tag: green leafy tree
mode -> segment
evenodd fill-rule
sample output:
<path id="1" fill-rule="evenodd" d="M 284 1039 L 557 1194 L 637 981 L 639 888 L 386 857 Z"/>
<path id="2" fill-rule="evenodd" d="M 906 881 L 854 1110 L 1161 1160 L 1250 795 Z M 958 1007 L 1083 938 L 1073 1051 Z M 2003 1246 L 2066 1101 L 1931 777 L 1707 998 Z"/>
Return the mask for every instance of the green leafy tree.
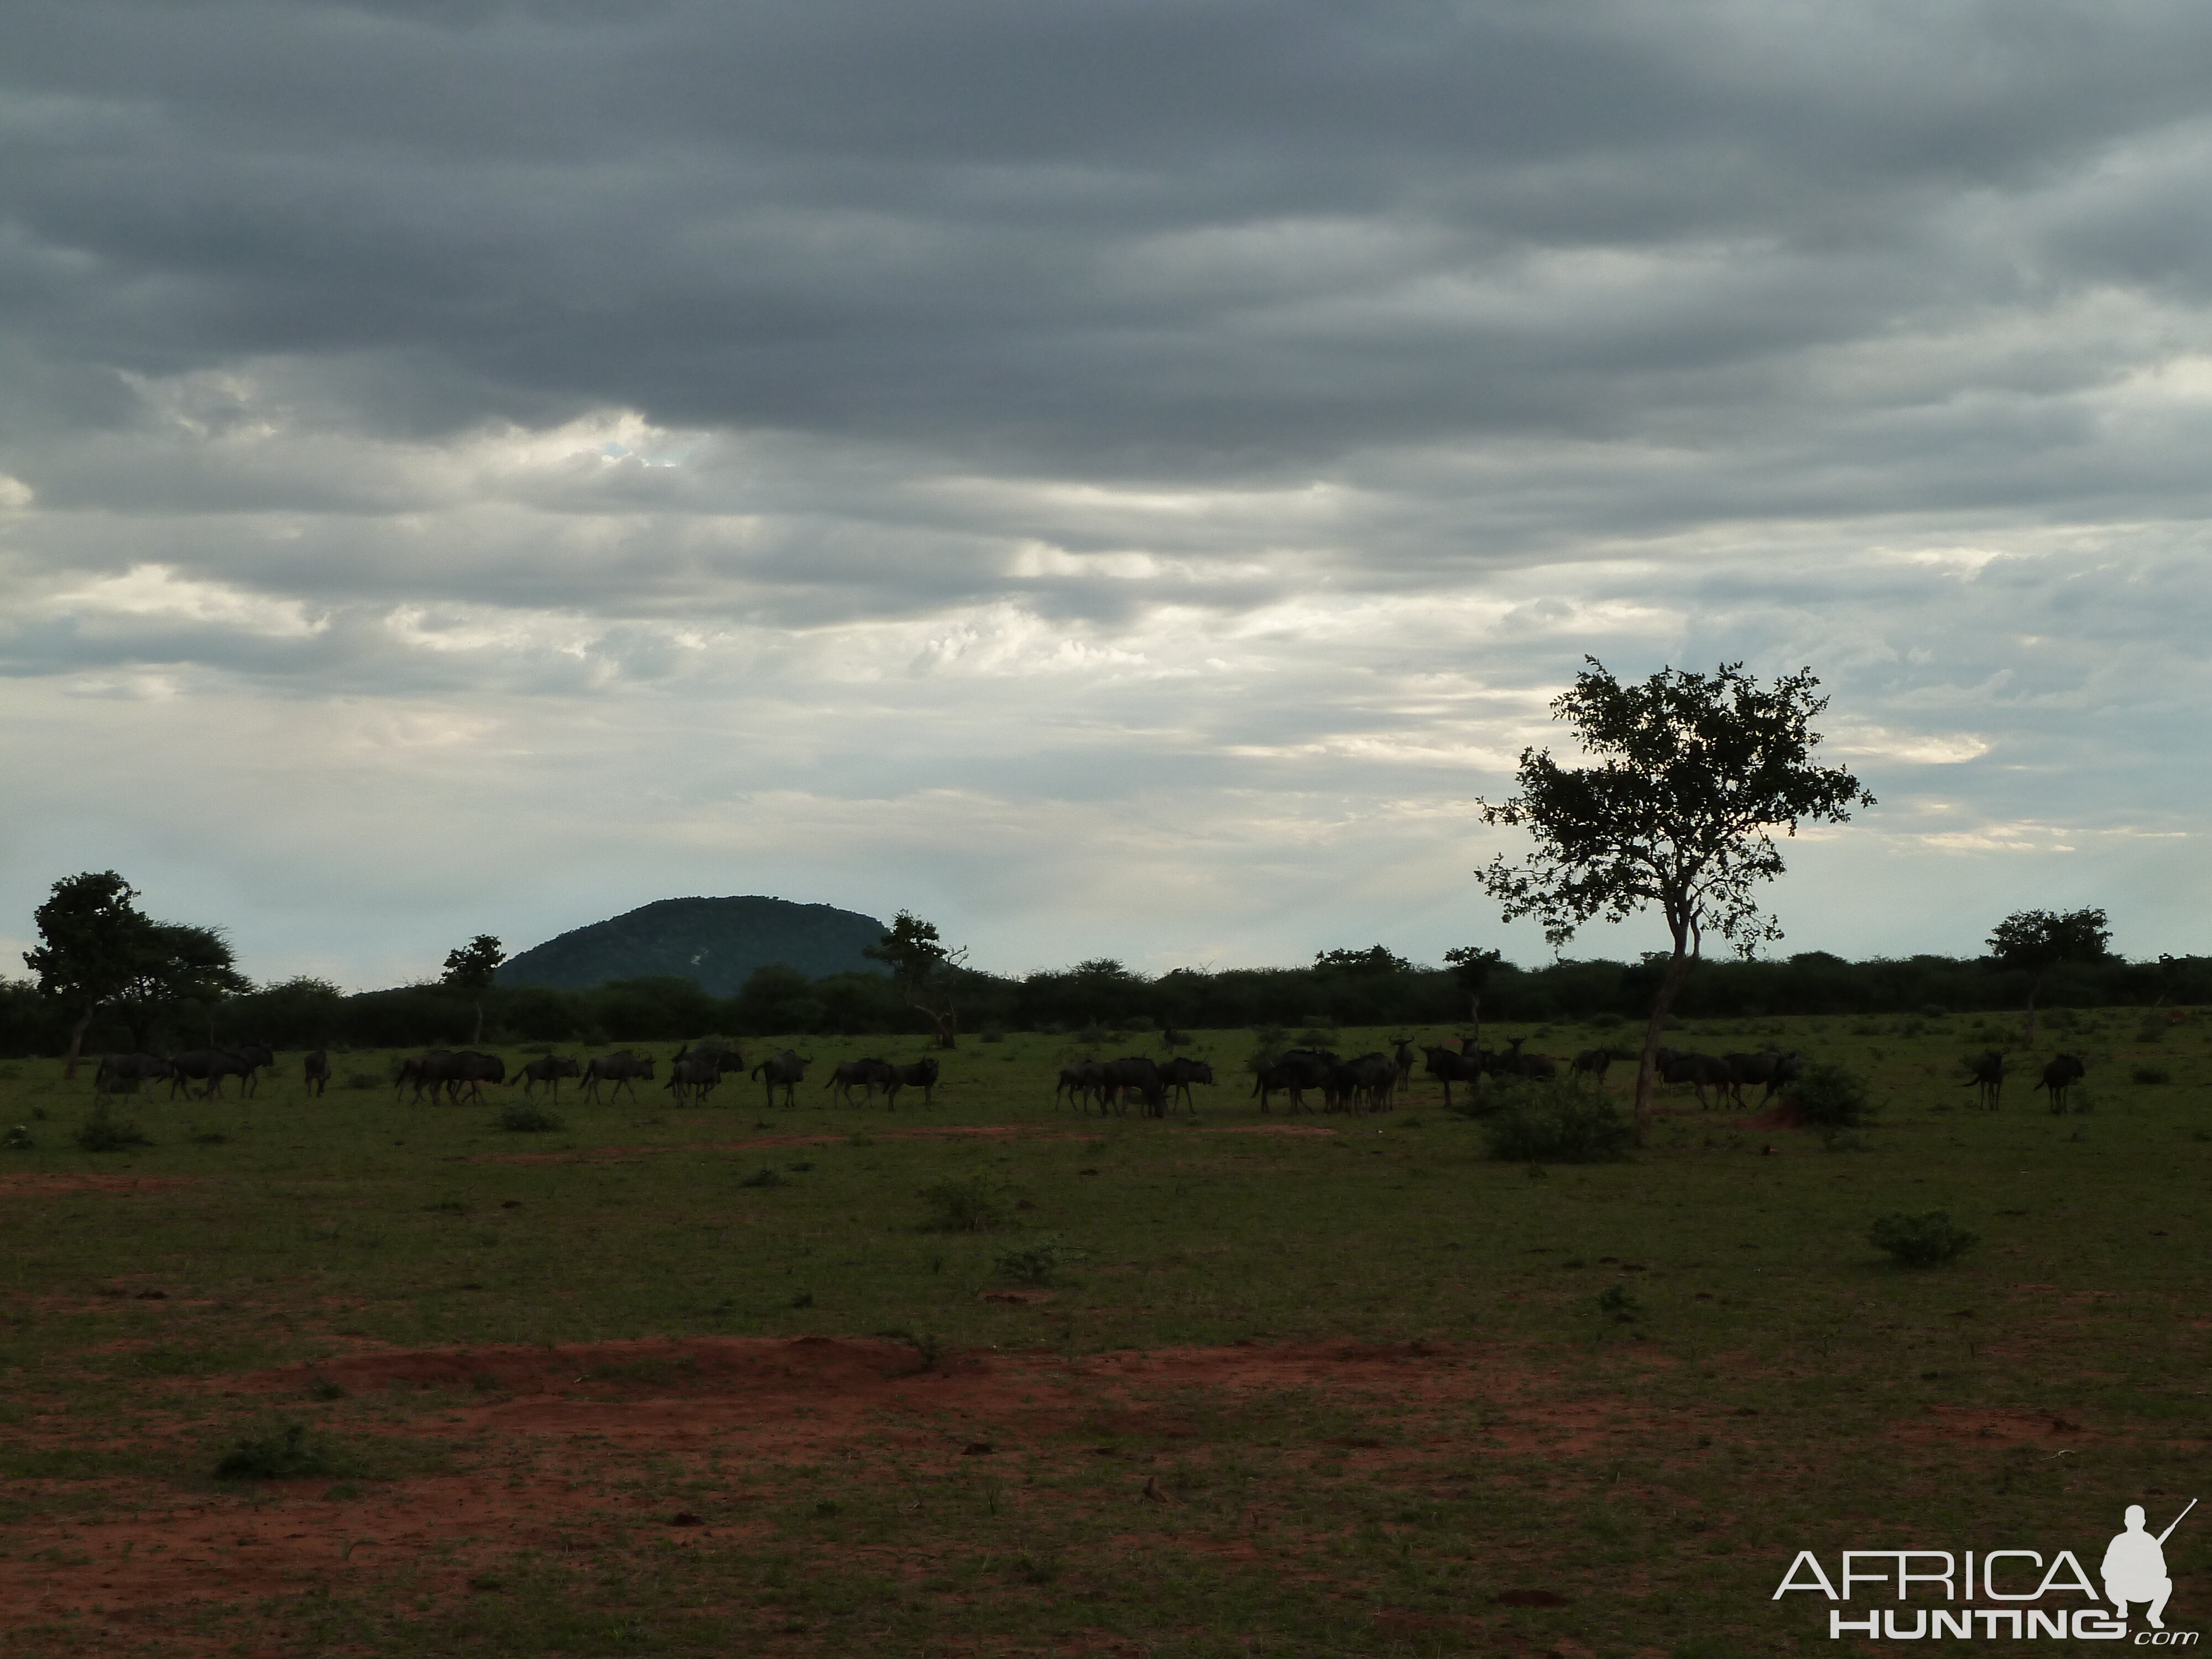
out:
<path id="1" fill-rule="evenodd" d="M 136 1042 L 143 1047 L 153 1018 L 164 1008 L 185 1000 L 208 1004 L 249 988 L 236 970 L 232 949 L 219 930 L 154 921 L 137 908 L 135 890 L 118 872 L 86 872 L 58 881 L 33 916 L 42 944 L 24 954 L 24 961 L 38 974 L 40 994 L 64 1006 L 73 1017 L 64 1076 L 74 1078 L 88 1026 L 103 1009 L 123 1017 Z"/>
<path id="2" fill-rule="evenodd" d="M 495 983 L 497 969 L 507 959 L 501 940 L 495 936 L 480 935 L 448 953 L 440 982 L 471 994 L 476 1018 L 471 1044 L 481 1042 L 484 1020 L 485 997 Z"/>
<path id="3" fill-rule="evenodd" d="M 1757 907 L 1755 888 L 1785 869 L 1772 830 L 1793 836 L 1800 823 L 1847 822 L 1850 807 L 1875 802 L 1847 769 L 1815 764 L 1811 721 L 1827 705 L 1809 668 L 1762 686 L 1738 664 L 1723 664 L 1713 675 L 1667 669 L 1642 682 L 1623 684 L 1591 657 L 1571 688 L 1552 703 L 1553 718 L 1568 721 L 1594 765 L 1563 768 L 1546 750 L 1523 750 L 1516 773 L 1517 794 L 1505 803 L 1479 802 L 1484 823 L 1528 828 L 1537 847 L 1517 866 L 1498 855 L 1481 876 L 1507 921 L 1535 917 L 1556 950 L 1593 918 L 1620 922 L 1650 906 L 1661 909 L 1673 943 L 1649 1018 L 1638 1074 L 1634 1114 L 1639 1141 L 1649 1130 L 1656 1053 L 1664 1021 L 1707 933 L 1718 934 L 1747 957 L 1782 930 Z"/>
<path id="4" fill-rule="evenodd" d="M 2093 963 L 2108 960 L 2110 932 L 2106 912 L 2100 908 L 2086 908 L 2065 913 L 2034 909 L 2014 914 L 1999 923 L 1989 939 L 1990 955 L 2001 966 L 2030 974 L 2024 1044 L 2032 1048 L 2035 1040 L 2038 996 L 2049 969 L 2063 964 Z"/>
<path id="5" fill-rule="evenodd" d="M 1502 962 L 1502 951 L 1468 945 L 1455 947 L 1445 952 L 1444 962 L 1457 983 L 1469 994 L 1473 1033 L 1469 1041 L 1473 1047 L 1480 1048 L 1481 1024 L 1481 999 L 1490 975 Z"/>
<path id="6" fill-rule="evenodd" d="M 937 1047 L 949 1050 L 957 1047 L 957 1014 L 956 992 L 958 971 L 967 955 L 965 949 L 953 950 L 944 945 L 938 927 L 902 909 L 877 944 L 862 949 L 864 956 L 886 963 L 908 1006 L 922 1013 L 932 1024 Z"/>
<path id="7" fill-rule="evenodd" d="M 1365 950 L 1341 949 L 1316 953 L 1315 969 L 1324 971 L 1352 975 L 1380 976 L 1413 972 L 1413 963 L 1378 944 Z"/>

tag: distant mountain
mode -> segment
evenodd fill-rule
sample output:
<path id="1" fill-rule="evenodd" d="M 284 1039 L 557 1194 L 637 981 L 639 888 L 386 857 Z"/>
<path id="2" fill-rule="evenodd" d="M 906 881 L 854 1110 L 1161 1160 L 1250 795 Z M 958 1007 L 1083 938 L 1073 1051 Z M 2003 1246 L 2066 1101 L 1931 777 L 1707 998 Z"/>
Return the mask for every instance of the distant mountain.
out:
<path id="1" fill-rule="evenodd" d="M 823 904 L 802 904 L 758 896 L 671 898 L 567 933 L 514 956 L 499 969 L 496 982 L 504 987 L 533 985 L 584 990 L 613 981 L 660 975 L 688 978 L 715 995 L 731 995 L 759 967 L 781 962 L 812 977 L 848 971 L 884 972 L 884 965 L 862 957 L 861 951 L 882 939 L 886 926 L 874 918 Z"/>

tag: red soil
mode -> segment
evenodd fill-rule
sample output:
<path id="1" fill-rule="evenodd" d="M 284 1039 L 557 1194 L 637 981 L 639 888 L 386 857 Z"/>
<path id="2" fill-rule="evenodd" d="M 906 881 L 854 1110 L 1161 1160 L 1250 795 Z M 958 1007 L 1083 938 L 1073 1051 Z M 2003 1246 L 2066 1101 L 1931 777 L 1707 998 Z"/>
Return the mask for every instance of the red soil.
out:
<path id="1" fill-rule="evenodd" d="M 13 1193 L 30 1194 L 73 1195 L 96 1193 L 128 1196 L 142 1191 L 154 1191 L 197 1184 L 191 1178 L 97 1174 L 50 1173 L 0 1173 L 0 1194 Z"/>

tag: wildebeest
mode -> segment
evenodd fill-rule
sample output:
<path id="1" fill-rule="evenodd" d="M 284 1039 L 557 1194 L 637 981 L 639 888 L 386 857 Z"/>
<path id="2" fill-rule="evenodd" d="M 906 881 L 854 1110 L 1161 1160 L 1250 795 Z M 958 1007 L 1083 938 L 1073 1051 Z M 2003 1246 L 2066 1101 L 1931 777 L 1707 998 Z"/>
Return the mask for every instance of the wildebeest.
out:
<path id="1" fill-rule="evenodd" d="M 1722 1056 L 1729 1072 L 1729 1090 L 1739 1105 L 1743 1104 L 1742 1089 L 1747 1084 L 1765 1085 L 1760 1105 L 1765 1107 L 1784 1087 L 1802 1077 L 1804 1066 L 1802 1058 L 1795 1053 L 1785 1054 L 1768 1050 L 1754 1053 L 1731 1052 Z"/>
<path id="2" fill-rule="evenodd" d="M 1102 1097 L 1119 1112 L 1126 1111 L 1126 1091 L 1138 1090 L 1146 1115 L 1164 1115 L 1164 1086 L 1159 1065 L 1149 1057 L 1128 1056 L 1103 1062 L 1101 1070 Z"/>
<path id="3" fill-rule="evenodd" d="M 1656 1055 L 1659 1080 L 1672 1086 L 1687 1084 L 1692 1086 L 1701 1109 L 1710 1107 L 1705 1091 L 1709 1085 L 1725 1095 L 1730 1087 L 1731 1079 L 1729 1065 L 1721 1058 L 1697 1052 L 1684 1052 L 1662 1048 Z"/>
<path id="4" fill-rule="evenodd" d="M 603 1082 L 612 1084 L 611 1098 L 617 1098 L 626 1088 L 635 1100 L 635 1081 L 655 1079 L 656 1062 L 650 1057 L 641 1057 L 625 1050 L 592 1057 L 582 1062 L 580 1088 L 594 1104 L 599 1101 L 599 1086 Z"/>
<path id="5" fill-rule="evenodd" d="M 678 1103 L 702 1104 L 723 1077 L 744 1069 L 740 1052 L 721 1046 L 718 1042 L 695 1050 L 687 1044 L 672 1059 L 670 1079 L 665 1085 Z"/>
<path id="6" fill-rule="evenodd" d="M 303 1066 L 303 1082 L 309 1095 L 319 1097 L 324 1093 L 331 1074 L 327 1051 L 319 1048 L 306 1054 Z"/>
<path id="7" fill-rule="evenodd" d="M 264 1044 L 245 1044 L 235 1046 L 229 1050 L 246 1063 L 246 1069 L 241 1075 L 242 1094 L 252 1095 L 258 1092 L 258 1070 L 266 1067 L 273 1067 L 275 1056 L 272 1050 Z"/>
<path id="8" fill-rule="evenodd" d="M 1262 1112 L 1269 1111 L 1269 1096 L 1276 1090 L 1286 1091 L 1290 1097 L 1290 1110 L 1309 1110 L 1303 1097 L 1305 1089 L 1325 1089 L 1332 1069 L 1340 1062 L 1340 1057 L 1328 1051 L 1291 1049 L 1279 1056 L 1273 1062 L 1256 1068 L 1255 1093 L 1258 1095 Z"/>
<path id="9" fill-rule="evenodd" d="M 1571 1072 L 1577 1075 L 1589 1076 L 1601 1085 L 1611 1066 L 1619 1056 L 1610 1047 L 1599 1047 L 1583 1051 L 1576 1055 L 1571 1063 Z"/>
<path id="10" fill-rule="evenodd" d="M 773 1106 L 775 1088 L 784 1088 L 786 1106 L 795 1106 L 795 1087 L 804 1078 L 806 1066 L 811 1063 L 811 1057 L 799 1056 L 793 1050 L 786 1049 L 756 1066 L 750 1073 L 750 1078 L 764 1080 L 768 1104 Z"/>
<path id="11" fill-rule="evenodd" d="M 133 1094 L 143 1094 L 145 1082 L 173 1076 L 171 1063 L 164 1057 L 143 1053 L 102 1056 L 94 1076 L 94 1094 L 108 1093 L 126 1088 Z"/>
<path id="12" fill-rule="evenodd" d="M 505 1062 L 500 1057 L 474 1050 L 453 1051 L 435 1050 L 417 1057 L 413 1063 L 412 1079 L 416 1085 L 417 1103 L 426 1090 L 434 1098 L 442 1090 L 449 1102 L 457 1103 L 465 1089 L 474 1101 L 481 1102 L 483 1083 L 502 1084 L 506 1081 Z"/>
<path id="13" fill-rule="evenodd" d="M 2086 1067 L 2080 1057 L 2069 1054 L 2060 1054 L 2045 1065 L 2038 1087 L 2046 1091 L 2052 1113 L 2063 1113 L 2066 1109 L 2066 1096 L 2072 1085 L 2086 1077 Z"/>
<path id="14" fill-rule="evenodd" d="M 825 1086 L 836 1091 L 844 1104 L 851 1106 L 850 1091 L 854 1086 L 862 1087 L 864 1093 L 864 1103 L 872 1099 L 876 1087 L 888 1084 L 893 1070 L 890 1063 L 879 1058 L 866 1057 L 836 1064 Z"/>
<path id="15" fill-rule="evenodd" d="M 1962 1062 L 1970 1074 L 1963 1086 L 1977 1088 L 1979 1103 L 1991 1110 L 1999 1109 L 2004 1074 L 2004 1055 L 2002 1050 L 1993 1050 L 1978 1056 L 1966 1057 Z"/>
<path id="16" fill-rule="evenodd" d="M 1405 1037 L 1393 1037 L 1389 1040 L 1392 1045 L 1392 1056 L 1396 1073 L 1396 1083 L 1399 1088 L 1410 1090 L 1412 1071 L 1418 1051 L 1412 1039 Z"/>
<path id="17" fill-rule="evenodd" d="M 581 1066 L 576 1059 L 548 1054 L 527 1062 L 519 1069 L 518 1075 L 523 1082 L 526 1095 L 534 1095 L 535 1087 L 541 1084 L 548 1085 L 554 1098 L 557 1100 L 560 1079 L 579 1078 L 581 1074 Z"/>
<path id="18" fill-rule="evenodd" d="M 1194 1084 L 1215 1085 L 1215 1079 L 1210 1061 L 1178 1056 L 1170 1060 L 1162 1069 L 1163 1079 L 1173 1095 L 1180 1096 L 1187 1108 L 1195 1116 L 1194 1101 L 1190 1086 Z"/>
<path id="19" fill-rule="evenodd" d="M 1055 1104 L 1059 1103 L 1063 1096 L 1079 1110 L 1086 1112 L 1094 1097 L 1097 1095 L 1103 1082 L 1103 1067 L 1097 1060 L 1085 1060 L 1073 1066 L 1060 1068 L 1054 1094 Z"/>
<path id="20" fill-rule="evenodd" d="M 1332 1066 L 1325 1085 L 1325 1102 L 1330 1110 L 1387 1109 L 1396 1080 L 1395 1063 L 1378 1050 Z"/>
<path id="21" fill-rule="evenodd" d="M 235 1075 L 244 1080 L 252 1070 L 249 1062 L 236 1054 L 222 1049 L 203 1049 L 167 1056 L 168 1075 L 172 1082 L 171 1098 L 182 1088 L 190 1096 L 189 1081 L 204 1080 L 202 1097 L 221 1097 L 222 1079 Z"/>
<path id="22" fill-rule="evenodd" d="M 883 1082 L 888 1108 L 895 1109 L 896 1095 L 902 1088 L 919 1087 L 922 1090 L 925 1107 L 933 1103 L 933 1089 L 940 1073 L 939 1063 L 935 1059 L 927 1057 L 919 1061 L 890 1066 L 890 1074 Z"/>
<path id="23" fill-rule="evenodd" d="M 1422 1050 L 1428 1075 L 1442 1082 L 1447 1109 L 1451 1106 L 1450 1088 L 1454 1081 L 1466 1082 L 1472 1089 L 1479 1086 L 1482 1062 L 1475 1056 L 1443 1047 L 1424 1047 Z"/>
<path id="24" fill-rule="evenodd" d="M 1526 1037 L 1511 1039 L 1504 1054 L 1495 1056 L 1490 1062 L 1490 1069 L 1494 1075 L 1548 1080 L 1557 1075 L 1557 1063 L 1552 1057 L 1539 1054 L 1523 1054 L 1521 1048 Z"/>

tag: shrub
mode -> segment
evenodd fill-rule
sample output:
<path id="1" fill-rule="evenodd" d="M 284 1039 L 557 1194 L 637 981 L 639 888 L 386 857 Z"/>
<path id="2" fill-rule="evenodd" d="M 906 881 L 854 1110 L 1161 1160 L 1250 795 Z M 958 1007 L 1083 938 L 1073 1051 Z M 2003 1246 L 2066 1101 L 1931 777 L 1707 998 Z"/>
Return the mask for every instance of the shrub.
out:
<path id="1" fill-rule="evenodd" d="M 1825 1128 L 1857 1127 L 1873 1115 L 1864 1082 L 1856 1074 L 1833 1062 L 1817 1062 L 1808 1066 L 1803 1075 L 1789 1087 L 1788 1097 L 1794 1103 L 1805 1123 Z"/>
<path id="2" fill-rule="evenodd" d="M 79 1147 L 88 1152 L 115 1152 L 152 1143 L 132 1121 L 115 1119 L 105 1103 L 96 1107 L 83 1126 L 75 1132 L 73 1138 Z"/>
<path id="3" fill-rule="evenodd" d="M 353 1462 L 320 1443 L 308 1443 L 303 1426 L 291 1424 L 278 1436 L 242 1439 L 217 1462 L 213 1474 L 218 1480 L 270 1480 L 309 1477 L 330 1479 L 360 1474 Z"/>
<path id="4" fill-rule="evenodd" d="M 1003 1195 L 981 1177 L 945 1182 L 924 1189 L 921 1194 L 936 1212 L 930 1225 L 937 1231 L 981 1232 L 1003 1225 L 1010 1217 Z"/>
<path id="5" fill-rule="evenodd" d="M 532 1100 L 525 1098 L 508 1101 L 502 1106 L 495 1121 L 496 1127 L 503 1130 L 520 1133 L 543 1133 L 560 1131 L 566 1127 L 565 1121 L 558 1114 Z"/>
<path id="6" fill-rule="evenodd" d="M 31 1150 L 36 1146 L 35 1139 L 27 1125 L 20 1124 L 10 1127 L 0 1135 L 0 1147 L 13 1150 Z"/>
<path id="7" fill-rule="evenodd" d="M 1246 1063 L 1246 1070 L 1254 1074 L 1275 1062 L 1285 1048 L 1287 1038 L 1282 1028 L 1268 1025 L 1254 1028 L 1255 1047 Z"/>
<path id="8" fill-rule="evenodd" d="M 1633 1127 L 1607 1096 L 1566 1081 L 1531 1082 L 1498 1086 L 1491 1098 L 1495 1102 L 1482 1127 L 1488 1153 L 1492 1158 L 1531 1163 L 1594 1163 L 1626 1158 L 1633 1145 Z"/>
<path id="9" fill-rule="evenodd" d="M 1095 1019 L 1086 1023 L 1077 1034 L 1076 1041 L 1085 1045 L 1096 1046 L 1107 1041 L 1108 1033 Z"/>
<path id="10" fill-rule="evenodd" d="M 1087 1252 L 1075 1249 L 1050 1239 L 1030 1245 L 1000 1252 L 994 1258 L 994 1269 L 997 1276 L 1020 1284 L 1041 1285 L 1051 1284 L 1062 1267 L 1087 1257 Z"/>
<path id="11" fill-rule="evenodd" d="M 1643 1306 L 1638 1298 L 1624 1285 L 1615 1284 L 1599 1294 L 1596 1299 L 1599 1310 L 1622 1322 L 1631 1322 L 1639 1318 L 1643 1312 Z"/>
<path id="12" fill-rule="evenodd" d="M 738 1183 L 741 1188 L 764 1188 L 778 1187 L 786 1183 L 784 1176 L 772 1167 L 763 1167 L 755 1174 L 745 1178 Z"/>
<path id="13" fill-rule="evenodd" d="M 999 1043 L 1004 1042 L 1006 1035 L 1002 1028 L 995 1024 L 985 1026 L 981 1033 L 979 1040 L 985 1043 Z"/>
<path id="14" fill-rule="evenodd" d="M 1899 1212 L 1881 1217 L 1874 1223 L 1868 1236 L 1871 1243 L 1891 1255 L 1900 1267 L 1917 1267 L 1933 1266 L 1953 1259 L 1978 1242 L 1978 1236 L 1955 1226 L 1947 1212 L 1933 1211 L 1917 1215 Z"/>
<path id="15" fill-rule="evenodd" d="M 2163 1066 L 2150 1065 L 2137 1065 L 2130 1071 L 2131 1080 L 2137 1085 L 2163 1085 L 2171 1082 L 2170 1070 Z"/>

